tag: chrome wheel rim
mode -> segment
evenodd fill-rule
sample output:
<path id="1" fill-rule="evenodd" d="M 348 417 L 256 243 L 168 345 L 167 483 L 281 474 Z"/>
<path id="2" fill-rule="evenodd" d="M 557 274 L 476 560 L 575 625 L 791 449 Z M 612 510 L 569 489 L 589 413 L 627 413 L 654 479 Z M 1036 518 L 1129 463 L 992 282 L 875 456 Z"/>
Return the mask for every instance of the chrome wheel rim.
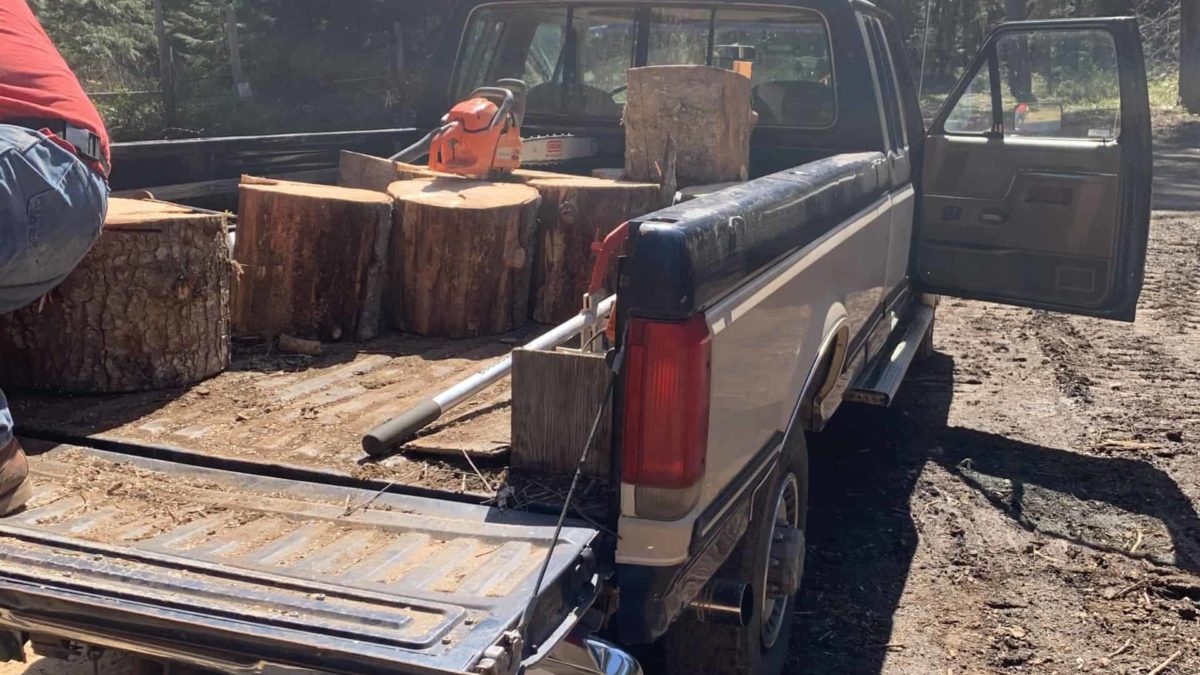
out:
<path id="1" fill-rule="evenodd" d="M 789 609 L 789 597 L 785 591 L 779 590 L 772 592 L 768 585 L 769 570 L 776 543 L 774 527 L 794 528 L 798 526 L 799 500 L 799 491 L 798 482 L 794 474 L 789 473 L 780 489 L 775 506 L 772 531 L 766 560 L 760 580 L 762 617 L 761 628 L 761 637 L 764 648 L 769 649 L 775 644 L 779 637 Z"/>

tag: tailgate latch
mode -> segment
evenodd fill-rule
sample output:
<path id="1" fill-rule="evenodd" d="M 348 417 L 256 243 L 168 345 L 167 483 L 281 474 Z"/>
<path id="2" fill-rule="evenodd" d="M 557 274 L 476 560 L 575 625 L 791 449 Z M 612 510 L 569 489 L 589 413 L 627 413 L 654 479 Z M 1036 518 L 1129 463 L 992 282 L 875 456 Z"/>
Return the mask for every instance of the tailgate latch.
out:
<path id="1" fill-rule="evenodd" d="M 476 665 L 472 671 L 481 675 L 511 675 L 516 672 L 521 662 L 521 655 L 523 651 L 523 639 L 519 631 L 514 630 L 505 632 L 497 643 L 484 651 L 483 657 Z"/>

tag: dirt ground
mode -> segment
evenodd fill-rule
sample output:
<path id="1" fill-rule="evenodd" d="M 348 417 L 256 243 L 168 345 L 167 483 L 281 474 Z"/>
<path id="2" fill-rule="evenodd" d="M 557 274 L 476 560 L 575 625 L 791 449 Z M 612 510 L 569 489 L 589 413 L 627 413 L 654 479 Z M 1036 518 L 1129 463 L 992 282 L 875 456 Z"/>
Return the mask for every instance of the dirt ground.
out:
<path id="1" fill-rule="evenodd" d="M 1200 674 L 1200 387 L 1200 225 L 1200 120 L 1168 115 L 1157 124 L 1156 209 L 1154 214 L 1145 286 L 1136 324 L 1121 324 L 950 299 L 939 308 L 933 357 L 913 370 L 892 409 L 849 408 L 811 445 L 812 488 L 806 575 L 796 618 L 788 672 L 809 674 L 928 675 L 1112 673 L 1178 675 Z M 0 675 L 93 673 L 92 665 L 42 661 L 0 665 Z M 105 655 L 99 673 L 129 673 L 130 661 L 118 655 Z"/>
<path id="2" fill-rule="evenodd" d="M 847 411 L 811 447 L 812 486 L 807 569 L 793 636 L 790 672 L 905 675 L 1120 673 L 1200 674 L 1200 362 L 1200 150 L 1200 122 L 1192 117 L 1159 129 L 1161 153 L 1172 158 L 1155 186 L 1171 207 L 1199 210 L 1154 212 L 1145 286 L 1134 325 L 1108 322 L 949 299 L 939 308 L 935 336 L 936 355 L 911 373 L 894 408 Z"/>

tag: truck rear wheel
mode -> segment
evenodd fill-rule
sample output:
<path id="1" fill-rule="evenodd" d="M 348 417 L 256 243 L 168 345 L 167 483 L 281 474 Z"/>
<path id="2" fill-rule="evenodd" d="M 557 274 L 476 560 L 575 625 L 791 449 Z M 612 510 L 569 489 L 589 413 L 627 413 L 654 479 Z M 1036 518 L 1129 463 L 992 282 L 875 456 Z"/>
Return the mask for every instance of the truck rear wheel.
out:
<path id="1" fill-rule="evenodd" d="M 719 577 L 738 580 L 750 585 L 754 598 L 754 610 L 747 626 L 735 626 L 701 622 L 690 614 L 679 618 L 664 637 L 665 672 L 671 675 L 702 672 L 718 675 L 775 675 L 783 671 L 790 643 L 794 604 L 792 591 L 775 588 L 770 582 L 772 553 L 778 555 L 776 527 L 804 529 L 807 512 L 808 478 L 807 453 L 802 433 L 799 439 L 785 455 L 785 461 L 776 472 L 770 491 L 755 504 L 755 511 L 741 545 L 718 573 Z M 803 546 L 799 568 L 803 568 Z"/>

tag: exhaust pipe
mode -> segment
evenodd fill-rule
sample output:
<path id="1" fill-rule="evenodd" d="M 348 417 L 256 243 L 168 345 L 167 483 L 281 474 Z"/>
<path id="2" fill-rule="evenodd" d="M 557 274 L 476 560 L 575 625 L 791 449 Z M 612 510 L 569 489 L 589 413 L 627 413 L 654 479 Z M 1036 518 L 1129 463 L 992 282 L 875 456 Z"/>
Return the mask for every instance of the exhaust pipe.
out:
<path id="1" fill-rule="evenodd" d="M 688 605 L 688 609 L 702 622 L 727 624 L 739 626 L 747 626 L 754 612 L 754 597 L 749 585 L 741 582 L 714 578 L 710 580 L 695 599 Z"/>

